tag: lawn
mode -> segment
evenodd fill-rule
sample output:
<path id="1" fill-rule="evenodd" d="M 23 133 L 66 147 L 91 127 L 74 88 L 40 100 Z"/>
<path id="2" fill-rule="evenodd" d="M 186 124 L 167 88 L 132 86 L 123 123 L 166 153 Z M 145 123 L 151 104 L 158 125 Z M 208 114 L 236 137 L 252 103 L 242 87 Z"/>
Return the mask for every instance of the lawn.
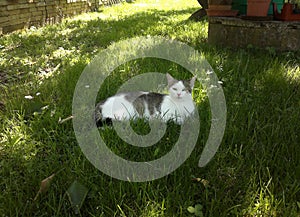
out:
<path id="1" fill-rule="evenodd" d="M 300 216 L 300 57 L 299 52 L 288 52 L 278 53 L 272 48 L 261 50 L 252 46 L 238 50 L 217 47 L 207 44 L 207 19 L 200 22 L 189 21 L 188 17 L 198 8 L 197 1 L 139 0 L 130 4 L 126 3 L 116 6 L 103 8 L 98 12 L 80 15 L 57 24 L 4 35 L 0 40 L 0 216 L 145 216 L 288 216 Z M 211 65 L 222 84 L 227 106 L 227 121 L 225 133 L 219 150 L 209 164 L 203 168 L 198 168 L 199 157 L 207 140 L 211 123 L 209 102 L 206 89 L 197 81 L 193 95 L 198 109 L 201 122 L 200 131 L 196 146 L 190 157 L 178 169 L 167 176 L 156 180 L 138 183 L 122 181 L 110 177 L 96 169 L 87 159 L 81 150 L 75 137 L 72 121 L 59 121 L 72 115 L 72 103 L 74 90 L 76 83 L 85 67 L 99 52 L 104 50 L 113 43 L 139 36 L 152 37 L 157 35 L 183 42 L 199 51 Z M 103 85 L 98 95 L 99 100 L 114 94 L 121 85 L 133 76 L 146 72 L 168 72 L 179 78 L 185 79 L 193 76 L 181 67 L 164 60 L 147 58 L 131 61 L 116 68 Z M 134 148 L 122 141 L 110 127 L 99 132 L 115 153 L 130 160 L 143 161 L 157 158 L 169 152 L 178 137 L 179 127 L 171 124 L 166 131 L 166 142 L 161 142 L 152 148 Z M 142 122 L 135 129 L 145 134 L 149 131 L 148 125 Z M 70 199 L 74 193 L 79 202 Z M 191 214 L 192 207 L 196 207 L 197 213 Z M 40 183 L 45 179 L 44 186 Z"/>

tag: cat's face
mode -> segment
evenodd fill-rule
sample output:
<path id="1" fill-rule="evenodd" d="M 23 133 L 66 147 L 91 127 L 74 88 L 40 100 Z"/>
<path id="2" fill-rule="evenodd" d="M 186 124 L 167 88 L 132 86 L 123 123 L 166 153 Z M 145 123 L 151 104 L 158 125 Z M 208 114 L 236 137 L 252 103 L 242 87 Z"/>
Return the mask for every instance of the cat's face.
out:
<path id="1" fill-rule="evenodd" d="M 179 81 L 173 78 L 171 75 L 167 74 L 168 85 L 169 89 L 169 93 L 172 98 L 177 99 L 183 99 L 187 97 L 187 96 L 191 96 L 191 94 L 194 84 L 196 77 L 193 77 L 191 80 L 187 81 Z"/>

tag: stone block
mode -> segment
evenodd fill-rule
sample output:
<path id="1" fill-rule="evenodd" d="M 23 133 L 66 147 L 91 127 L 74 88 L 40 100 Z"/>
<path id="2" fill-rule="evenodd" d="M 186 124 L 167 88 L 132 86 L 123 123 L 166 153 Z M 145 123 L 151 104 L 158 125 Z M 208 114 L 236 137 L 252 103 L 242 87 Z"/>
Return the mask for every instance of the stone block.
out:
<path id="1" fill-rule="evenodd" d="M 29 8 L 29 4 L 10 4 L 12 5 L 7 5 L 7 9 L 8 11 L 11 10 L 20 9 L 25 8 Z"/>
<path id="2" fill-rule="evenodd" d="M 212 44 L 232 47 L 239 48 L 246 47 L 250 45 L 260 48 L 272 47 L 278 50 L 284 51 L 289 50 L 294 50 L 292 51 L 300 50 L 300 23 L 298 22 L 265 21 L 256 21 L 242 20 L 238 18 L 232 18 L 210 17 L 209 21 L 208 42 Z"/>
<path id="3" fill-rule="evenodd" d="M 0 11 L 0 16 L 9 16 L 11 14 L 6 10 L 2 11 Z"/>
<path id="4" fill-rule="evenodd" d="M 9 17 L 5 16 L 1 17 L 0 18 L 0 24 L 5 23 L 9 21 Z"/>
<path id="5" fill-rule="evenodd" d="M 26 25 L 26 23 L 19 23 L 19 24 L 4 26 L 6 27 L 2 27 L 2 30 L 4 34 L 18 30 L 23 29 Z"/>
<path id="6" fill-rule="evenodd" d="M 7 11 L 9 17 L 20 14 L 21 10 L 22 9 L 15 9 L 17 10 Z"/>
<path id="7" fill-rule="evenodd" d="M 40 17 L 44 14 L 43 13 L 42 11 L 34 11 L 32 12 L 31 13 L 31 17 Z"/>
<path id="8" fill-rule="evenodd" d="M 0 3 L 0 7 L 5 6 L 7 6 L 9 4 L 7 0 L 1 0 Z"/>

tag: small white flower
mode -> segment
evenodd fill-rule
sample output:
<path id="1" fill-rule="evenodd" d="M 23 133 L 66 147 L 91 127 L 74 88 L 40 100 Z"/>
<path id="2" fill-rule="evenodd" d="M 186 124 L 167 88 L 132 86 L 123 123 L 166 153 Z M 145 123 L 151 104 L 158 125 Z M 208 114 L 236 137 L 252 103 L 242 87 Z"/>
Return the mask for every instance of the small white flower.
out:
<path id="1" fill-rule="evenodd" d="M 29 99 L 30 100 L 34 98 L 35 97 L 30 96 L 32 95 L 28 95 L 24 97 L 26 98 L 24 99 Z"/>
<path id="2" fill-rule="evenodd" d="M 85 85 L 85 88 L 89 88 L 91 86 L 89 85 Z"/>
<path id="3" fill-rule="evenodd" d="M 213 71 L 207 71 L 206 74 L 208 75 L 213 74 Z"/>
<path id="4" fill-rule="evenodd" d="M 53 110 L 51 110 L 50 116 L 53 117 L 55 115 L 56 111 L 55 109 Z"/>
<path id="5" fill-rule="evenodd" d="M 38 92 L 37 91 L 36 96 L 38 96 L 42 93 Z"/>
<path id="6" fill-rule="evenodd" d="M 43 106 L 41 109 L 41 110 L 45 110 L 49 108 L 49 105 L 45 105 L 47 106 Z"/>

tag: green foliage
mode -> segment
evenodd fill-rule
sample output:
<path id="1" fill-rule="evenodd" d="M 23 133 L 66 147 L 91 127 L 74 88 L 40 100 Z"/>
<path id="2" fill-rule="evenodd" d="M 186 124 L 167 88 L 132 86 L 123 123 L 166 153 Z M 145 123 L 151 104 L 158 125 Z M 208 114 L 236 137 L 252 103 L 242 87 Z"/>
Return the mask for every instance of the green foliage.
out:
<path id="1" fill-rule="evenodd" d="M 65 20 L 60 24 L 10 34 L 0 37 L 0 105 L 5 104 L 0 109 L 0 205 L 0 215 L 7 216 L 74 216 L 72 205 L 77 205 L 82 216 L 246 216 L 300 216 L 300 140 L 299 134 L 300 100 L 300 62 L 299 53 L 276 53 L 271 47 L 268 51 L 251 48 L 236 50 L 215 47 L 207 44 L 207 21 L 194 23 L 186 19 L 198 8 L 197 2 L 162 1 L 146 0 L 103 9 L 102 13 L 89 13 Z M 181 167 L 171 174 L 158 180 L 142 183 L 132 183 L 115 180 L 100 172 L 92 166 L 82 153 L 75 138 L 71 121 L 58 124 L 59 120 L 70 116 L 74 87 L 84 67 L 95 55 L 113 42 L 141 35 L 161 35 L 182 41 L 202 52 L 214 69 L 223 85 L 228 109 L 227 126 L 224 138 L 219 151 L 206 168 L 198 168 L 197 163 L 208 136 L 210 124 L 210 107 L 205 91 L 198 82 L 193 95 L 198 107 L 201 123 L 201 129 L 196 148 L 190 157 Z M 114 93 L 123 82 L 134 75 L 149 71 L 170 72 L 180 78 L 189 78 L 190 74 L 180 67 L 174 64 L 153 59 L 132 61 L 119 67 L 105 82 L 99 93 L 100 100 Z M 127 159 L 141 161 L 158 158 L 168 152 L 176 138 L 177 126 L 170 125 L 162 143 L 140 150 L 131 147 L 118 138 L 112 129 L 106 127 L 100 133 L 114 152 Z M 49 187 L 34 200 L 39 191 L 41 181 L 55 173 L 56 175 Z M 150 127 L 142 122 L 132 127 L 141 134 L 147 133 Z M 68 201 L 67 195 L 76 192 L 76 188 L 83 189 L 76 203 L 72 200 Z M 75 179 L 89 190 L 76 186 L 69 189 Z"/>

